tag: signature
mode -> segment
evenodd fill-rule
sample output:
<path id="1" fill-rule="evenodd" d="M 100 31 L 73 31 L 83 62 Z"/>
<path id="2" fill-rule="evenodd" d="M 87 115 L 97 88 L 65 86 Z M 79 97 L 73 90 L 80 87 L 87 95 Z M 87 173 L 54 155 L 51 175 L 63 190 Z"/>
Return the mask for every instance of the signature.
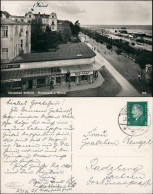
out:
<path id="1" fill-rule="evenodd" d="M 11 189 L 17 189 L 24 186 L 24 184 L 20 182 L 8 182 L 10 183 L 6 183 L 6 187 L 10 188 Z"/>
<path id="2" fill-rule="evenodd" d="M 43 5 L 43 3 L 40 4 L 38 1 L 36 4 L 34 2 L 32 9 L 31 7 L 31 11 L 34 11 L 34 7 L 48 7 L 48 3 L 47 5 Z"/>

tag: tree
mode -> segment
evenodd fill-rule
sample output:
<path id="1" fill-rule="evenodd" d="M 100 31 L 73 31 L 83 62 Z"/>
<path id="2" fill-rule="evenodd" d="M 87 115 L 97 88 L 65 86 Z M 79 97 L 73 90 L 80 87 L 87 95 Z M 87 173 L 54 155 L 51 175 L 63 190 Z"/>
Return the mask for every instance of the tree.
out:
<path id="1" fill-rule="evenodd" d="M 112 49 L 112 45 L 111 44 L 107 44 L 106 48 L 107 46 L 107 49 L 111 50 Z"/>
<path id="2" fill-rule="evenodd" d="M 139 55 L 136 56 L 136 63 L 139 64 L 139 65 L 141 69 L 141 75 L 142 77 L 142 72 L 144 68 L 145 70 L 145 65 L 148 64 L 152 64 L 152 60 L 151 53 L 147 51 L 140 51 Z"/>
<path id="3" fill-rule="evenodd" d="M 78 36 L 78 35 L 80 31 L 80 24 L 78 20 L 73 24 L 71 21 L 70 26 L 73 36 Z"/>
<path id="4" fill-rule="evenodd" d="M 60 34 L 57 32 L 53 32 L 49 26 L 50 25 L 47 25 L 45 31 L 43 31 L 43 27 L 42 20 L 39 18 L 35 18 L 37 19 L 32 20 L 31 25 L 31 40 L 32 50 L 40 52 L 44 51 L 48 51 L 49 49 L 56 48 L 59 43 L 62 42 L 62 38 Z"/>
<path id="5" fill-rule="evenodd" d="M 80 31 L 80 25 L 79 20 L 77 20 L 74 25 L 75 27 L 75 31 L 77 36 Z"/>
<path id="6" fill-rule="evenodd" d="M 31 46 L 33 50 L 40 50 L 42 47 L 42 40 L 43 36 L 42 25 L 42 20 L 39 18 L 35 18 L 37 19 L 32 20 L 31 25 Z"/>
<path id="7" fill-rule="evenodd" d="M 72 33 L 71 28 L 68 26 L 66 26 L 61 33 L 62 41 L 63 43 L 67 43 L 67 42 L 71 41 Z"/>

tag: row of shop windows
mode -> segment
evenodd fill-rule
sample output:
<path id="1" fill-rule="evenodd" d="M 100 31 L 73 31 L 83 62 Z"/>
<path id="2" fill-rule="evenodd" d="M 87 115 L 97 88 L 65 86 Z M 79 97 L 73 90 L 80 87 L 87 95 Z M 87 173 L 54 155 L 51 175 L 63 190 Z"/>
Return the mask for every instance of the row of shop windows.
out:
<path id="1" fill-rule="evenodd" d="M 23 83 L 20 81 L 16 81 L 18 82 L 7 83 L 7 88 L 21 89 L 20 88 L 22 87 L 22 83 L 24 86 L 26 83 L 26 81 L 23 81 Z M 46 79 L 44 78 L 40 78 L 38 79 L 37 80 L 37 85 L 38 89 L 40 87 L 44 87 L 45 85 Z M 86 81 L 88 80 L 88 76 L 87 75 L 83 75 L 81 76 L 80 77 L 80 81 Z M 32 89 L 33 81 L 34 80 L 30 79 L 28 81 L 28 89 Z M 61 84 L 62 77 L 56 77 L 56 84 Z M 70 82 L 74 82 L 76 81 L 76 77 L 75 76 L 71 76 L 73 77 L 70 77 Z"/>
<path id="2" fill-rule="evenodd" d="M 32 89 L 34 84 L 34 79 L 31 78 L 31 79 L 26 80 L 26 79 L 21 82 L 22 81 L 20 81 L 9 83 L 8 83 L 4 86 L 9 89 L 21 89 L 23 84 L 25 86 L 27 84 L 26 88 L 28 89 Z M 71 76 L 69 81 L 66 76 L 59 76 L 57 77 L 52 77 L 51 80 L 52 81 L 57 84 L 54 85 L 59 85 L 64 82 L 68 82 L 70 81 L 71 83 L 75 83 L 77 78 L 76 76 Z M 37 88 L 46 86 L 46 81 L 46 77 L 39 77 L 41 78 L 37 78 Z M 82 75 L 78 77 L 79 81 L 78 79 L 79 82 L 89 81 L 89 75 Z M 93 76 L 95 79 L 98 75 L 97 72 L 94 72 Z M 47 85 L 51 84 L 48 82 Z M 48 81 L 50 80 L 47 80 L 47 82 Z"/>

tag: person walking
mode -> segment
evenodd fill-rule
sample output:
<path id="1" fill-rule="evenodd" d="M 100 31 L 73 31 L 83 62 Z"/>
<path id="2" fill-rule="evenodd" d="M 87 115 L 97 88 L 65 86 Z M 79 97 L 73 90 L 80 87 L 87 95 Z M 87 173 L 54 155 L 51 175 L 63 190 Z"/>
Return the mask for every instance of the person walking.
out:
<path id="1" fill-rule="evenodd" d="M 71 85 L 69 81 L 68 89 L 71 89 Z"/>

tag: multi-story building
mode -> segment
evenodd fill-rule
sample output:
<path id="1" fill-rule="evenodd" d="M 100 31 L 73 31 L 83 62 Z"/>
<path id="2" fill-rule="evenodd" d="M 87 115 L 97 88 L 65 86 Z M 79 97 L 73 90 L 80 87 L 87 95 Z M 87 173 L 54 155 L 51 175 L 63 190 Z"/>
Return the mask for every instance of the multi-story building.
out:
<path id="1" fill-rule="evenodd" d="M 2 16 L 1 21 L 1 59 L 4 60 L 11 60 L 15 58 L 21 53 L 30 53 L 31 51 L 31 25 L 28 23 L 24 22 L 14 21 L 9 18 L 3 18 Z"/>
<path id="2" fill-rule="evenodd" d="M 42 20 L 42 24 L 44 25 L 43 27 L 45 30 L 45 28 L 48 24 L 50 28 L 52 31 L 57 31 L 57 17 L 56 13 L 52 12 L 51 14 L 40 14 L 40 12 L 37 14 L 32 13 L 34 12 L 29 11 L 29 12 L 24 15 L 26 16 L 19 16 L 11 15 L 7 12 L 5 11 L 1 11 L 1 17 L 5 18 L 9 18 L 13 20 L 14 21 L 29 22 L 33 21 L 32 20 L 32 19 L 41 18 Z"/>
<path id="3" fill-rule="evenodd" d="M 95 55 L 94 51 L 89 48 L 85 43 L 74 43 L 72 44 L 61 44 L 56 52 L 49 52 L 37 53 L 23 54 L 18 60 L 18 58 L 8 63 L 2 63 L 1 68 L 1 84 L 2 88 L 8 91 L 17 90 L 26 91 L 35 89 L 41 87 L 45 87 L 49 86 L 52 81 L 54 86 L 64 86 L 70 83 L 71 85 L 90 84 L 94 82 L 98 75 L 98 70 L 101 69 L 101 65 L 97 64 L 95 60 Z"/>
<path id="4" fill-rule="evenodd" d="M 41 18 L 42 20 L 42 24 L 45 26 L 49 25 L 50 29 L 53 31 L 57 31 L 57 17 L 56 13 L 51 13 L 50 15 L 48 14 L 47 14 L 43 13 L 45 14 L 40 14 L 40 11 L 38 14 L 34 14 L 31 12 L 29 12 L 25 14 L 25 20 L 27 21 L 31 21 L 33 19 L 37 18 Z"/>

